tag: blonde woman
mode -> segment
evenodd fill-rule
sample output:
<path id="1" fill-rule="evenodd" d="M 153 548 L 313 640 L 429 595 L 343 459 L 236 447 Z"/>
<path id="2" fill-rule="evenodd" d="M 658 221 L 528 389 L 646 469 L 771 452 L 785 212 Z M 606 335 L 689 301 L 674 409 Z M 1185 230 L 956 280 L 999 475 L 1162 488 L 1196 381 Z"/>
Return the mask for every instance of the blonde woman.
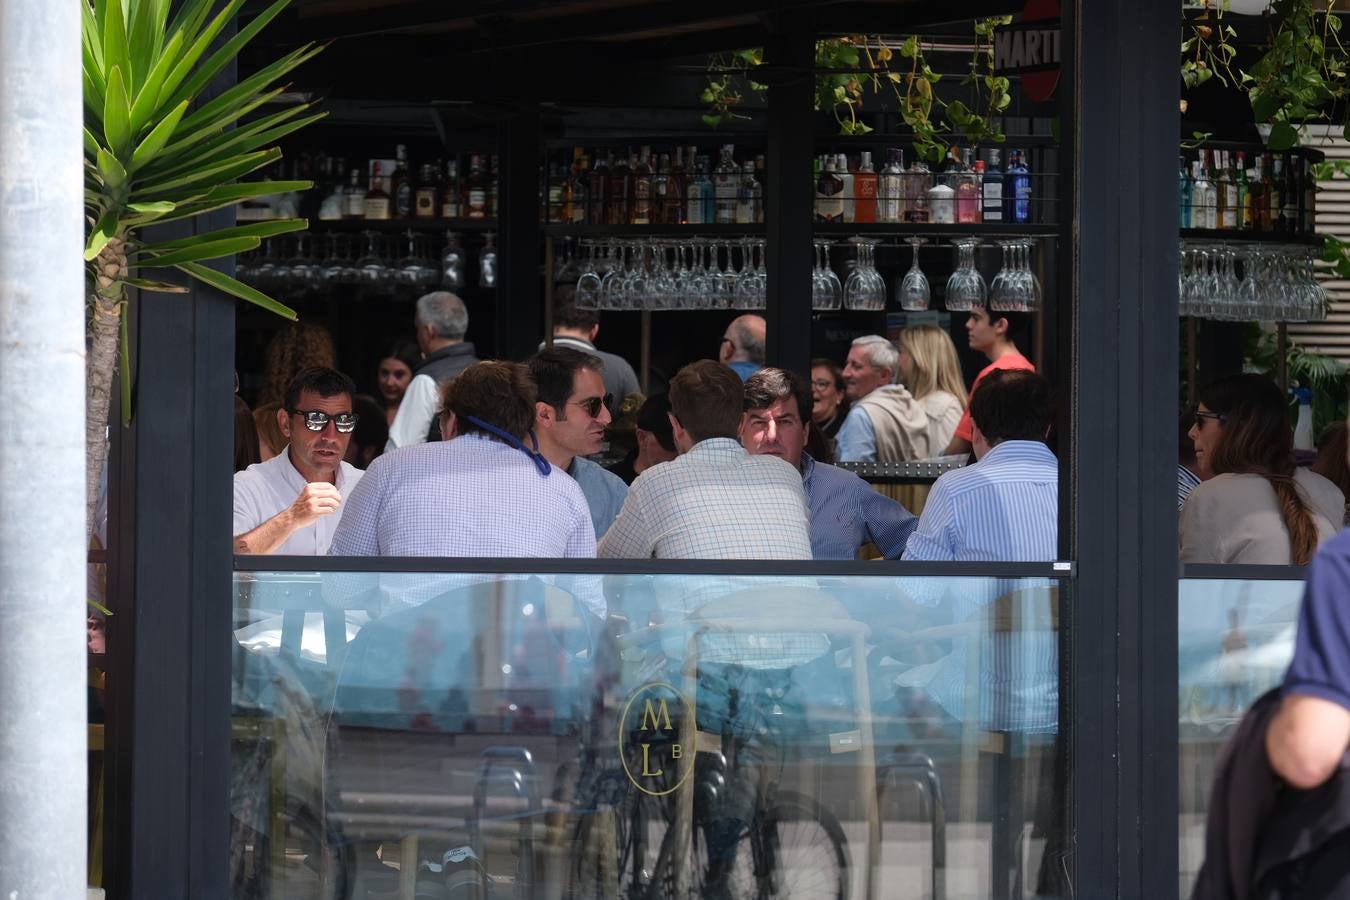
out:
<path id="1" fill-rule="evenodd" d="M 928 445 L 936 455 L 949 444 L 962 415 L 967 398 L 954 343 L 945 331 L 933 325 L 918 325 L 905 328 L 898 337 L 900 380 L 924 408 L 928 421 Z"/>

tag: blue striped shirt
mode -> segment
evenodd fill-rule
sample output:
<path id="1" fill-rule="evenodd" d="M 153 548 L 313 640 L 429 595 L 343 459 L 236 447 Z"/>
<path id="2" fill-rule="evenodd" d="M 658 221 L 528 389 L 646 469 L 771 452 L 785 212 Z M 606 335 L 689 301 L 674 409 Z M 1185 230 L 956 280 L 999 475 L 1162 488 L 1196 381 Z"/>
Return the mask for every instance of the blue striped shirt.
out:
<path id="1" fill-rule="evenodd" d="M 1053 561 L 1057 558 L 1058 460 L 1045 444 L 1033 441 L 1006 441 L 991 448 L 977 464 L 943 474 L 932 487 L 917 528 L 906 547 L 904 559 L 944 561 Z"/>
<path id="2" fill-rule="evenodd" d="M 1178 512 L 1183 508 L 1186 500 L 1193 489 L 1201 483 L 1200 478 L 1183 465 L 1177 465 L 1177 484 Z"/>
<path id="3" fill-rule="evenodd" d="M 939 665 L 926 686 L 929 693 L 958 721 L 975 716 L 983 729 L 1042 733 L 1057 729 L 1058 649 L 1054 630 L 1043 625 L 1048 615 L 1050 582 L 1042 579 L 935 578 L 917 579 L 905 586 L 917 604 L 946 608 L 952 623 L 979 623 L 979 637 L 953 639 L 951 654 Z M 908 541 L 904 559 L 947 561 L 1051 562 L 1057 558 L 1058 460 L 1044 443 L 1029 441 L 1006 441 L 991 448 L 977 464 L 941 475 L 930 493 L 917 528 Z M 983 609 L 1005 595 L 1010 605 L 1026 607 L 1014 622 L 1041 621 L 1041 628 L 1024 624 L 1009 632 L 997 631 Z M 969 652 L 978 654 L 978 683 L 970 683 Z"/>
<path id="4" fill-rule="evenodd" d="M 861 545 L 871 542 L 886 559 L 899 559 L 919 520 L 900 503 L 881 494 L 856 474 L 837 467 L 815 461 L 808 453 L 802 453 L 803 485 L 809 506 L 812 550 L 815 559 L 856 559 Z"/>

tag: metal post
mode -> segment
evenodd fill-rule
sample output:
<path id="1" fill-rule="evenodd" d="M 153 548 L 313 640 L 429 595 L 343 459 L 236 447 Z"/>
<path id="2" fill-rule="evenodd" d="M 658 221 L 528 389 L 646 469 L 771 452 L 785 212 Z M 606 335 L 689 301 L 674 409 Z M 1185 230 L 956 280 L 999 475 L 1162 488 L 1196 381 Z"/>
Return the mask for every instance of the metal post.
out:
<path id="1" fill-rule="evenodd" d="M 9 125 L 0 132 L 0 407 L 5 410 L 6 439 L 0 445 L 0 626 L 0 828 L 0 897 L 82 897 L 86 883 L 86 697 L 85 650 L 84 302 L 81 143 L 80 14 L 76 4 L 15 0 L 0 5 L 0 119 Z"/>

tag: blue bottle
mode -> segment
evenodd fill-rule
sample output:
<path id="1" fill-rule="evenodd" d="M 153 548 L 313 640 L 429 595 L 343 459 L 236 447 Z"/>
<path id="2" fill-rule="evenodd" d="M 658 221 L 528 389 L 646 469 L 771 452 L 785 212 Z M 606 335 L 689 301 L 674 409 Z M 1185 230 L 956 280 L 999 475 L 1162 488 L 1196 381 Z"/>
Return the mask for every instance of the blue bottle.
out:
<path id="1" fill-rule="evenodd" d="M 1025 224 L 1031 222 L 1031 183 L 1029 174 L 1023 160 L 1022 150 L 1014 149 L 1010 151 L 1010 160 L 1005 172 L 1003 181 L 1004 221 Z"/>
<path id="2" fill-rule="evenodd" d="M 1189 176 L 1184 155 L 1179 157 L 1179 228 L 1191 228 L 1192 199 L 1193 195 L 1193 184 Z"/>

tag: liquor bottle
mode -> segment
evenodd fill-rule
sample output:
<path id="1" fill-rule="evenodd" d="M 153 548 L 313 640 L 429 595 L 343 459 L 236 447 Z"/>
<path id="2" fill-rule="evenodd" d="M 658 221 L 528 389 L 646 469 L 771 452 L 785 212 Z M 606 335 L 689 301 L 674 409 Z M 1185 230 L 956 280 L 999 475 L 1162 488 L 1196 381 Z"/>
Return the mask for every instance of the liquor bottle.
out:
<path id="1" fill-rule="evenodd" d="M 835 156 L 835 172 L 843 183 L 841 194 L 843 201 L 843 216 L 842 221 L 850 223 L 854 221 L 855 196 L 854 175 L 849 169 L 849 162 L 846 154 L 840 153 Z"/>
<path id="2" fill-rule="evenodd" d="M 430 219 L 435 218 L 439 186 L 436 180 L 439 166 L 426 164 L 420 166 L 418 180 L 414 194 L 414 216 L 419 219 Z"/>
<path id="3" fill-rule="evenodd" d="M 1193 179 L 1191 228 L 1215 229 L 1217 220 L 1217 201 L 1215 187 L 1209 179 L 1204 156 L 1192 163 Z"/>
<path id="4" fill-rule="evenodd" d="M 916 159 L 902 177 L 902 200 L 904 221 L 911 223 L 926 223 L 930 221 L 931 215 L 928 199 L 928 193 L 932 180 L 932 175 L 923 159 Z"/>
<path id="5" fill-rule="evenodd" d="M 735 209 L 735 224 L 754 224 L 754 202 L 755 188 L 754 165 L 752 161 L 748 161 L 743 164 L 741 179 L 737 187 L 737 195 Z"/>
<path id="6" fill-rule="evenodd" d="M 561 219 L 564 223 L 581 224 L 586 221 L 587 209 L 587 191 L 585 175 L 587 160 L 582 148 L 578 147 L 574 149 L 574 158 L 572 166 L 562 186 L 561 197 L 562 202 Z"/>
<path id="7" fill-rule="evenodd" d="M 1236 154 L 1236 161 L 1234 173 L 1237 195 L 1237 227 L 1241 230 L 1254 230 L 1255 222 L 1251 191 L 1251 185 L 1246 168 L 1245 154 L 1239 150 Z"/>
<path id="8" fill-rule="evenodd" d="M 541 176 L 543 183 L 541 202 L 543 207 L 544 221 L 555 223 L 559 223 L 567 221 L 563 217 L 563 190 L 566 177 L 560 165 L 555 162 L 550 162 L 546 171 L 541 166 Z"/>
<path id="9" fill-rule="evenodd" d="M 683 147 L 676 146 L 666 179 L 664 192 L 663 207 L 660 218 L 665 224 L 674 225 L 684 224 L 685 218 L 685 194 L 688 180 L 683 157 Z M 663 154 L 663 163 L 667 157 Z"/>
<path id="10" fill-rule="evenodd" d="M 595 166 L 592 172 L 589 185 L 589 203 L 588 219 L 589 223 L 599 225 L 608 224 L 610 175 L 612 166 L 612 153 L 607 153 L 603 159 L 597 153 Z"/>
<path id="11" fill-rule="evenodd" d="M 346 207 L 345 214 L 346 218 L 364 218 L 364 204 L 365 190 L 361 187 L 360 170 L 353 167 L 350 171 L 348 187 L 345 194 Z"/>
<path id="12" fill-rule="evenodd" d="M 636 166 L 632 168 L 631 182 L 632 192 L 631 225 L 652 225 L 653 185 L 653 173 L 650 156 L 650 146 L 642 145 Z"/>
<path id="13" fill-rule="evenodd" d="M 1234 230 L 1239 227 L 1240 207 L 1236 178 L 1232 165 L 1232 156 L 1226 151 L 1221 151 L 1219 167 L 1220 210 L 1222 218 L 1220 228 L 1227 230 Z"/>
<path id="14" fill-rule="evenodd" d="M 1255 176 L 1250 187 L 1257 230 L 1264 232 L 1269 232 L 1274 228 L 1271 216 L 1271 183 L 1266 175 L 1270 165 L 1269 154 L 1256 154 L 1254 159 L 1255 169 Z"/>
<path id="15" fill-rule="evenodd" d="M 948 154 L 939 176 L 939 181 L 956 191 L 959 181 L 959 176 L 963 169 L 959 155 L 959 148 L 951 145 L 948 149 Z"/>
<path id="16" fill-rule="evenodd" d="M 855 198 L 854 221 L 860 223 L 875 223 L 878 219 L 878 176 L 873 167 L 871 151 L 862 151 L 859 167 L 853 178 Z"/>
<path id="17" fill-rule="evenodd" d="M 469 174 L 464 180 L 465 199 L 464 204 L 464 214 L 466 218 L 477 219 L 487 218 L 488 212 L 488 179 L 483 170 L 483 164 L 481 155 L 473 154 L 470 158 Z"/>
<path id="18" fill-rule="evenodd" d="M 888 151 L 888 160 L 878 177 L 878 220 L 884 223 L 899 223 L 902 219 L 902 187 L 903 165 L 901 151 L 891 147 Z"/>
<path id="19" fill-rule="evenodd" d="M 1003 181 L 1003 174 L 1001 170 L 1001 154 L 998 149 L 992 148 L 986 151 L 987 161 L 982 178 L 982 220 L 988 223 L 1003 221 L 1003 205 L 1002 201 Z"/>
<path id="20" fill-rule="evenodd" d="M 716 192 L 713 180 L 713 166 L 711 158 L 707 155 L 700 157 L 701 166 L 704 173 L 705 187 L 703 194 L 703 223 L 708 224 L 716 223 Z"/>
<path id="21" fill-rule="evenodd" d="M 489 164 L 486 174 L 487 184 L 485 217 L 495 217 L 498 212 L 498 178 L 499 164 L 497 154 L 490 154 L 489 159 Z"/>
<path id="22" fill-rule="evenodd" d="M 765 179 L 764 174 L 765 158 L 762 154 L 755 157 L 754 167 L 753 204 L 754 213 L 753 220 L 755 224 L 763 224 L 765 219 Z"/>
<path id="23" fill-rule="evenodd" d="M 650 218 L 653 224 L 663 224 L 667 222 L 666 217 L 667 213 L 666 206 L 670 184 L 669 172 L 671 165 L 669 154 L 663 154 L 658 155 L 656 165 L 651 176 L 651 207 Z"/>
<path id="24" fill-rule="evenodd" d="M 956 212 L 957 222 L 965 224 L 975 224 L 981 222 L 981 212 L 983 200 L 979 176 L 971 163 L 972 153 L 970 147 L 962 150 L 961 171 L 955 175 Z"/>
<path id="25" fill-rule="evenodd" d="M 479 255 L 479 286 L 486 288 L 492 288 L 496 286 L 497 267 L 497 252 L 494 245 L 495 233 L 487 232 L 485 239 L 485 244 Z"/>
<path id="26" fill-rule="evenodd" d="M 1284 224 L 1284 230 L 1288 233 L 1297 233 L 1299 229 L 1299 220 L 1298 209 L 1301 190 L 1298 180 L 1298 173 L 1295 161 L 1289 154 L 1284 154 L 1284 170 L 1285 174 L 1284 187 L 1282 198 L 1282 217 Z"/>
<path id="27" fill-rule="evenodd" d="M 713 180 L 715 204 L 715 224 L 735 224 L 736 204 L 739 181 L 739 170 L 734 161 L 734 145 L 729 144 L 722 147 L 720 160 L 713 174 Z"/>
<path id="28" fill-rule="evenodd" d="M 697 160 L 694 164 L 694 174 L 688 183 L 685 200 L 685 220 L 687 224 L 696 225 L 708 224 L 704 217 L 704 204 L 705 190 L 711 190 L 711 186 L 707 179 L 703 162 Z"/>
<path id="29" fill-rule="evenodd" d="M 1301 170 L 1301 181 L 1302 189 L 1300 211 L 1300 232 L 1306 234 L 1313 234 L 1316 229 L 1316 205 L 1317 183 L 1311 160 L 1305 157 L 1295 157 Z"/>
<path id="30" fill-rule="evenodd" d="M 318 219 L 325 221 L 339 220 L 345 217 L 347 209 L 346 191 L 340 179 L 333 182 L 331 190 L 324 198 L 319 206 Z M 338 174 L 342 171 L 340 166 L 337 170 Z"/>
<path id="31" fill-rule="evenodd" d="M 462 206 L 458 168 L 458 162 L 456 158 L 451 158 L 446 163 L 444 179 L 441 184 L 440 193 L 440 218 L 445 219 L 454 219 L 462 217 Z"/>
<path id="32" fill-rule="evenodd" d="M 1179 215 L 1179 228 L 1186 229 L 1191 227 L 1193 184 L 1188 172 L 1184 155 L 1179 155 L 1179 178 L 1178 183 Z"/>
<path id="33" fill-rule="evenodd" d="M 608 215 L 608 225 L 629 225 L 631 212 L 631 184 L 630 180 L 631 168 L 629 164 L 630 150 L 628 154 L 620 155 L 611 167 L 609 178 Z"/>
<path id="34" fill-rule="evenodd" d="M 955 190 L 940 180 L 927 190 L 927 203 L 929 215 L 929 221 L 935 224 L 954 224 L 956 215 L 955 206 Z"/>
<path id="35" fill-rule="evenodd" d="M 1010 160 L 1005 175 L 1003 185 L 1004 202 L 1003 221 L 1023 224 L 1031 222 L 1031 180 L 1020 149 L 1010 150 Z"/>
<path id="36" fill-rule="evenodd" d="M 369 188 L 363 198 L 363 215 L 366 220 L 390 220 L 391 210 L 390 195 L 383 189 L 380 163 L 376 161 L 373 165 Z"/>
<path id="37" fill-rule="evenodd" d="M 825 161 L 823 170 L 816 184 L 815 205 L 815 219 L 821 222 L 842 222 L 844 213 L 843 181 L 836 172 L 836 159 L 830 155 Z"/>
<path id="38" fill-rule="evenodd" d="M 406 145 L 396 145 L 396 164 L 390 179 L 390 187 L 389 192 L 392 204 L 392 217 L 403 219 L 412 217 L 414 202 L 414 190 L 407 164 L 407 154 Z"/>

